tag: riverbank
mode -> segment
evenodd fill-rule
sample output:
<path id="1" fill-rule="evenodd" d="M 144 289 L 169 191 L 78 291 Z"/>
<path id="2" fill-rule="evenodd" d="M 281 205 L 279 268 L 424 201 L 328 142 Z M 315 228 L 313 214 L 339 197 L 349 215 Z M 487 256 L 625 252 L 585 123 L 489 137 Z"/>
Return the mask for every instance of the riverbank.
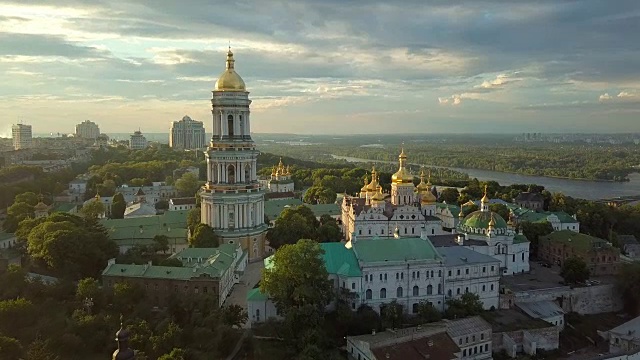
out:
<path id="1" fill-rule="evenodd" d="M 572 197 L 590 200 L 595 200 L 605 198 L 610 198 L 634 196 L 640 195 L 640 173 L 631 173 L 629 176 L 629 181 L 624 182 L 604 181 L 585 179 L 580 180 L 571 178 L 554 177 L 530 175 L 497 171 L 476 169 L 469 169 L 441 166 L 433 166 L 439 168 L 444 168 L 468 174 L 470 178 L 476 178 L 481 181 L 495 181 L 504 186 L 516 184 L 535 184 L 543 186 L 548 190 L 552 192 L 560 192 Z M 395 164 L 395 161 L 379 160 L 374 160 L 328 154 L 335 159 L 340 159 L 354 163 L 380 163 Z M 420 167 L 421 164 L 414 164 Z"/>

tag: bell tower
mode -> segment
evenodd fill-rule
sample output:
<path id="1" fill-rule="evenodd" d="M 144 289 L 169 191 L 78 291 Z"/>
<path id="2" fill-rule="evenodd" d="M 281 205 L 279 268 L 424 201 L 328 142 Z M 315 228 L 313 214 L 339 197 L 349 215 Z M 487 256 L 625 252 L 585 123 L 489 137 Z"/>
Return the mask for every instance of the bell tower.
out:
<path id="1" fill-rule="evenodd" d="M 212 92 L 212 100 L 213 134 L 206 154 L 207 164 L 207 182 L 202 191 L 201 221 L 212 227 L 223 243 L 238 243 L 248 252 L 250 260 L 258 260 L 264 256 L 265 240 L 267 226 L 264 222 L 264 191 L 260 189 L 256 172 L 258 152 L 251 137 L 250 128 L 250 101 L 244 82 L 235 70 L 235 62 L 233 54 L 229 48 L 226 61 L 226 68 L 217 81 Z"/>

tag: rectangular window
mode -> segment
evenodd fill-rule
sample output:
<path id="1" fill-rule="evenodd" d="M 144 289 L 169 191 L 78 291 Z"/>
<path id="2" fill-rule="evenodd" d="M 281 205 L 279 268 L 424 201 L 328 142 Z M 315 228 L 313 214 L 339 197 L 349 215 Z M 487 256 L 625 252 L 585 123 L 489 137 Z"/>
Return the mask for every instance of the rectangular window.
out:
<path id="1" fill-rule="evenodd" d="M 352 282 L 352 284 L 351 289 L 354 290 L 355 288 L 355 282 Z"/>
<path id="2" fill-rule="evenodd" d="M 384 280 L 383 279 L 383 275 L 381 273 L 380 275 L 379 278 L 380 276 L 380 281 Z"/>
<path id="3" fill-rule="evenodd" d="M 481 333 L 480 335 L 480 339 L 483 340 L 484 340 L 484 333 Z"/>
<path id="4" fill-rule="evenodd" d="M 516 261 L 515 256 L 515 254 L 513 254 L 512 257 L 512 262 L 515 262 Z"/>
<path id="5" fill-rule="evenodd" d="M 417 278 L 420 279 L 420 273 L 418 270 L 417 274 Z"/>
<path id="6" fill-rule="evenodd" d="M 208 293 L 208 288 L 209 287 L 205 286 L 203 288 L 203 293 L 206 293 L 204 294 Z"/>
<path id="7" fill-rule="evenodd" d="M 468 276 L 469 272 L 469 269 L 467 268 L 466 267 L 465 272 Z"/>
<path id="8" fill-rule="evenodd" d="M 459 276 L 461 273 L 460 269 L 457 270 L 457 275 Z"/>
<path id="9" fill-rule="evenodd" d="M 399 280 L 399 273 L 396 273 L 396 280 Z"/>
<path id="10" fill-rule="evenodd" d="M 387 273 L 385 273 L 384 276 L 384 281 L 387 281 Z"/>
<path id="11" fill-rule="evenodd" d="M 525 255 L 523 252 L 522 254 L 521 258 L 522 256 L 522 261 L 526 260 L 525 259 Z"/>
<path id="12" fill-rule="evenodd" d="M 493 272 L 495 267 L 493 266 L 491 266 L 491 271 Z"/>
<path id="13" fill-rule="evenodd" d="M 486 273 L 486 267 L 483 267 L 482 270 L 483 273 Z"/>
<path id="14" fill-rule="evenodd" d="M 403 279 L 403 273 L 400 273 L 400 278 Z"/>
<path id="15" fill-rule="evenodd" d="M 452 272 L 450 269 L 448 272 L 448 276 L 451 277 L 452 276 Z"/>

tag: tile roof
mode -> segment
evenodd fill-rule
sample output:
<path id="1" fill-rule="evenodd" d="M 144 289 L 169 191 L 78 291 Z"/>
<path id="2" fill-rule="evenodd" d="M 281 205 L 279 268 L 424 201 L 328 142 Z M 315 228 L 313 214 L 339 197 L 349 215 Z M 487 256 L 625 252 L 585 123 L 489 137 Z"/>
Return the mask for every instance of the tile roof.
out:
<path id="1" fill-rule="evenodd" d="M 516 302 L 515 305 L 528 315 L 533 318 L 545 319 L 546 318 L 555 316 L 564 315 L 565 313 L 557 304 L 552 301 L 539 301 L 535 302 Z"/>
<path id="2" fill-rule="evenodd" d="M 513 243 L 516 244 L 527 242 L 529 242 L 525 235 L 521 234 L 517 234 L 514 236 L 514 240 Z"/>
<path id="3" fill-rule="evenodd" d="M 353 251 L 345 247 L 343 243 L 339 242 L 332 243 L 319 243 L 324 252 L 323 257 L 328 274 L 336 274 L 351 277 L 358 277 L 362 275 L 357 259 Z"/>
<path id="4" fill-rule="evenodd" d="M 412 340 L 391 345 L 379 347 L 371 350 L 377 359 L 383 360 L 387 359 L 392 360 L 425 359 L 444 360 L 457 359 L 456 353 L 460 352 L 460 349 L 444 331 L 424 338 Z"/>
<path id="5" fill-rule="evenodd" d="M 517 201 L 544 201 L 544 197 L 539 193 L 533 192 L 522 192 L 518 194 L 514 200 Z"/>
<path id="6" fill-rule="evenodd" d="M 420 238 L 400 238 L 398 239 L 376 239 L 356 241 L 353 247 L 358 260 L 367 263 L 375 262 L 396 261 L 419 260 L 440 260 L 440 256 L 431 242 Z"/>
<path id="7" fill-rule="evenodd" d="M 461 246 L 457 246 L 453 247 L 447 247 L 439 248 L 438 251 L 443 258 L 446 266 L 458 266 L 468 264 L 479 264 L 498 263 L 501 261 L 488 255 L 483 254 Z"/>
<path id="8" fill-rule="evenodd" d="M 452 337 L 456 337 L 468 335 L 472 334 L 476 334 L 483 331 L 487 331 L 492 329 L 491 325 L 487 321 L 482 318 L 478 316 L 473 316 L 475 317 L 470 317 L 461 319 L 446 321 L 447 325 L 447 333 Z"/>
<path id="9" fill-rule="evenodd" d="M 53 211 L 56 212 L 67 212 L 71 211 L 76 208 L 77 208 L 77 205 L 72 203 L 58 203 L 54 205 Z"/>
<path id="10" fill-rule="evenodd" d="M 188 232 L 186 220 L 188 211 L 170 211 L 160 215 L 122 219 L 102 219 L 100 222 L 106 229 L 111 239 L 117 242 L 121 245 L 120 241 L 136 243 L 141 243 L 138 241 L 150 241 L 155 235 L 165 235 L 172 239 L 182 239 L 186 242 Z"/>
<path id="11" fill-rule="evenodd" d="M 291 207 L 293 208 L 303 204 L 303 202 L 299 199 L 275 199 L 273 200 L 265 201 L 264 203 L 265 209 L 264 207 L 264 212 L 270 220 L 275 220 L 283 210 L 287 207 Z"/>
<path id="12" fill-rule="evenodd" d="M 559 231 L 555 231 L 548 235 L 539 238 L 544 242 L 548 242 L 564 244 L 566 245 L 582 251 L 587 251 L 592 249 L 596 249 L 610 247 L 606 240 L 598 238 L 585 234 L 579 233 L 569 230 L 563 230 Z"/>

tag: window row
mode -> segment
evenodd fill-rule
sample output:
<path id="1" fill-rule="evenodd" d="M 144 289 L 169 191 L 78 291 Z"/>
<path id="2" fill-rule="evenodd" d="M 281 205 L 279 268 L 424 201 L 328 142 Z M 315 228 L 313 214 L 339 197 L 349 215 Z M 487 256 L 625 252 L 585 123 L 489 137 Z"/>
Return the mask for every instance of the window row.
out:
<path id="1" fill-rule="evenodd" d="M 447 295 L 450 297 L 454 296 L 453 295 L 453 292 L 451 288 L 447 291 Z M 461 286 L 456 289 L 456 295 L 460 295 L 462 290 Z M 486 285 L 482 285 L 481 290 L 482 288 L 482 292 L 486 292 Z M 494 291 L 495 288 L 493 283 L 490 286 L 490 291 Z M 469 287 L 465 287 L 464 289 L 464 293 L 469 293 Z"/>
<path id="2" fill-rule="evenodd" d="M 365 291 L 365 300 L 371 300 L 373 296 L 373 292 L 370 288 Z M 386 288 L 382 288 L 379 292 L 379 298 L 384 300 L 387 296 L 387 292 Z M 426 287 L 426 295 L 434 295 L 434 288 L 431 284 Z M 417 285 L 412 288 L 412 296 L 420 296 L 420 289 Z M 396 289 L 396 297 L 399 298 L 404 296 L 403 286 Z M 438 283 L 437 290 L 437 294 L 442 294 L 442 285 Z"/>
<path id="3" fill-rule="evenodd" d="M 460 276 L 462 274 L 461 269 L 457 269 L 456 272 L 456 276 Z M 465 271 L 465 275 L 469 275 L 470 273 L 470 268 L 465 268 L 464 271 Z M 487 267 L 485 266 L 482 267 L 482 272 L 483 274 L 487 272 Z M 452 277 L 453 271 L 454 270 L 449 270 L 448 273 L 448 277 Z M 493 266 L 490 266 L 490 270 L 491 272 L 495 271 L 495 266 L 491 265 Z"/>

